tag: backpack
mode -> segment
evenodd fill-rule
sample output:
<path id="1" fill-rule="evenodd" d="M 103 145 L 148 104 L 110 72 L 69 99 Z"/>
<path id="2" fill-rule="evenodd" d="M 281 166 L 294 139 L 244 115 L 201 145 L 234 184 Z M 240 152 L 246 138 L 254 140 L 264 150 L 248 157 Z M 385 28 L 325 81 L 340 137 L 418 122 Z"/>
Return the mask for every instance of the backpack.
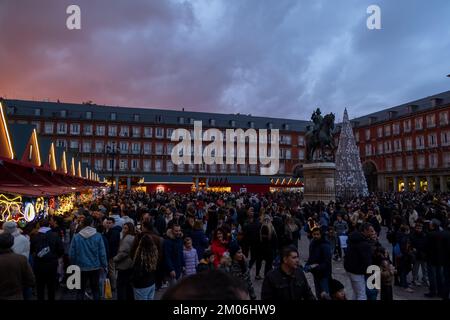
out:
<path id="1" fill-rule="evenodd" d="M 49 257 L 51 252 L 49 241 L 47 234 L 45 233 L 46 234 L 42 234 L 41 239 L 42 237 L 42 241 L 40 241 L 38 246 L 36 249 L 36 255 L 35 253 L 36 258 L 43 259 Z"/>

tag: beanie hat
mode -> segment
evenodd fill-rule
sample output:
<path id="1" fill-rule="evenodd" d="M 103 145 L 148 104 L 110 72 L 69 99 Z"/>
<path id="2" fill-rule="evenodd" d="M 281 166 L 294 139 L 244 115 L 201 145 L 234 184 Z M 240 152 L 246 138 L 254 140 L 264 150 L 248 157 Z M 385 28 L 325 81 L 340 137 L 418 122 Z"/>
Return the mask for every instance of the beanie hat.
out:
<path id="1" fill-rule="evenodd" d="M 10 234 L 14 233 L 17 229 L 17 223 L 14 221 L 8 221 L 4 223 L 2 228 L 3 228 L 4 231 Z"/>

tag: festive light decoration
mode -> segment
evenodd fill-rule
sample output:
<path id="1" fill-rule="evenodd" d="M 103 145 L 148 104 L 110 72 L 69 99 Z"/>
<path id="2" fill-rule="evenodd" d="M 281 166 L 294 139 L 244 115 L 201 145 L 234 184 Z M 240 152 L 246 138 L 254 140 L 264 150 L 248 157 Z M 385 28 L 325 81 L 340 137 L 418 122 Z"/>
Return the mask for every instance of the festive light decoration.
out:
<path id="1" fill-rule="evenodd" d="M 62 215 L 73 210 L 74 204 L 74 203 L 76 199 L 74 194 L 72 194 L 68 195 L 58 196 L 57 201 L 57 208 L 55 208 L 54 214 L 57 215 Z"/>
<path id="2" fill-rule="evenodd" d="M 35 208 L 31 202 L 29 202 L 25 204 L 24 217 L 24 219 L 28 222 L 29 222 L 33 221 L 36 215 L 36 213 Z"/>
<path id="3" fill-rule="evenodd" d="M 4 194 L 0 194 L 0 221 L 9 221 L 13 220 L 17 222 L 17 221 L 21 219 L 24 215 L 22 211 L 22 198 L 23 197 L 19 196 L 13 198 L 9 198 L 5 195 Z"/>

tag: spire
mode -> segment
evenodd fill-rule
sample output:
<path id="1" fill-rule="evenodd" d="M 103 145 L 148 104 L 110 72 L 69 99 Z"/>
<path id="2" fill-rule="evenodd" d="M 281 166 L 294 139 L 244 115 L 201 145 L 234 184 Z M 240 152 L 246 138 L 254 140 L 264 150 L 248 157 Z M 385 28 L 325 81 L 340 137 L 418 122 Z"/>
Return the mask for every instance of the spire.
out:
<path id="1" fill-rule="evenodd" d="M 349 122 L 348 113 L 347 114 L 347 110 L 345 107 L 344 112 L 343 122 Z"/>

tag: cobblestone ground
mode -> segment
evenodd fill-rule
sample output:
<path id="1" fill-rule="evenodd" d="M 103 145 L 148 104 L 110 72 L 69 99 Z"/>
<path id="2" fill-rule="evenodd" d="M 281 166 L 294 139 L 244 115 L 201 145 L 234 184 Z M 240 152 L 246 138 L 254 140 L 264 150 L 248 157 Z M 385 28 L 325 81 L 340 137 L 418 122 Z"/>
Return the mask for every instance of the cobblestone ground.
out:
<path id="1" fill-rule="evenodd" d="M 394 300 L 429 300 L 429 298 L 425 298 L 423 294 L 427 292 L 427 287 L 421 286 L 413 287 L 414 292 L 407 292 L 400 287 L 394 286 Z M 348 299 L 352 299 L 353 295 L 350 282 L 343 267 L 343 261 L 338 262 L 333 260 L 333 277 L 342 282 L 345 287 L 346 294 Z M 308 251 L 309 241 L 303 232 L 299 245 L 299 251 L 302 265 L 303 263 L 304 265 L 308 257 Z M 263 280 L 255 280 L 255 267 L 253 267 L 251 271 L 252 279 L 258 299 L 260 299 Z M 60 289 L 57 295 L 57 299 L 75 300 L 75 292 L 64 289 Z M 386 230 L 384 227 L 380 236 L 380 241 L 384 247 L 391 251 L 392 247 L 386 239 Z M 311 287 L 314 293 L 314 282 L 311 274 L 307 272 L 306 276 Z M 155 299 L 160 299 L 166 289 L 161 289 L 156 292 Z M 264 270 L 264 263 L 261 269 Z"/>

